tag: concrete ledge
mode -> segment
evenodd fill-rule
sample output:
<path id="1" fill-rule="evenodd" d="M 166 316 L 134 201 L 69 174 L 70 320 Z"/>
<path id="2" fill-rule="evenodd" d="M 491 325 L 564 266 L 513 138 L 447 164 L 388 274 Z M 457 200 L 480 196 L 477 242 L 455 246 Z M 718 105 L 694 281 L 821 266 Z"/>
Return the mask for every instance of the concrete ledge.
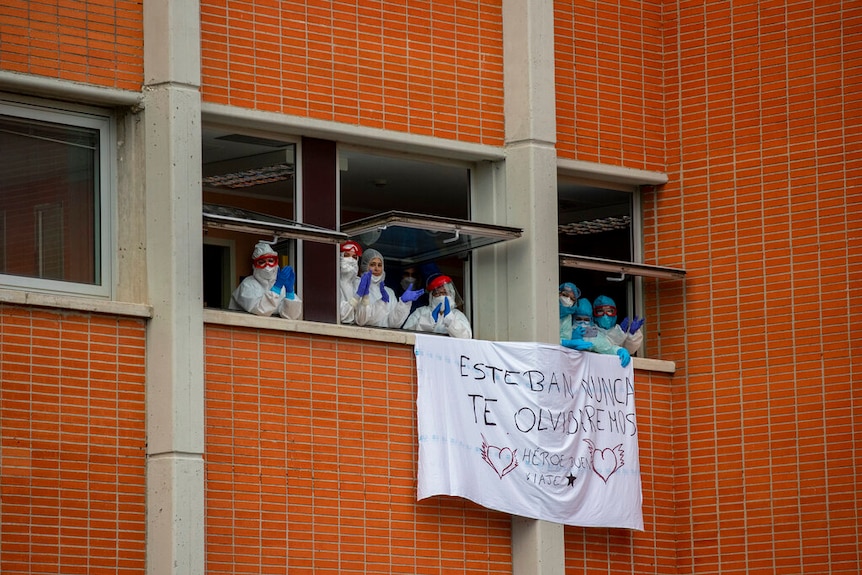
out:
<path id="1" fill-rule="evenodd" d="M 122 90 L 75 82 L 31 74 L 24 74 L 6 71 L 0 71 L 0 89 L 16 93 L 22 93 L 34 96 L 64 99 L 76 102 L 105 106 L 137 107 L 141 105 L 143 97 L 141 92 Z"/>
<path id="2" fill-rule="evenodd" d="M 668 373 L 673 374 L 675 371 L 675 362 L 671 361 L 645 358 L 632 357 L 634 370 Z"/>
<path id="3" fill-rule="evenodd" d="M 334 140 L 343 143 L 374 147 L 402 153 L 412 153 L 438 157 L 455 157 L 467 161 L 499 161 L 505 159 L 505 150 L 501 147 L 450 140 L 437 137 L 418 135 L 336 122 L 203 102 L 202 107 L 202 119 L 205 124 L 234 129 L 250 128 L 297 136 L 303 136 Z"/>
<path id="4" fill-rule="evenodd" d="M 393 329 L 362 327 L 285 319 L 278 317 L 262 317 L 240 311 L 204 309 L 204 322 L 209 324 L 311 334 L 316 335 L 409 345 L 415 345 L 415 332 Z M 670 373 L 675 372 L 675 363 L 670 361 L 633 357 L 633 365 L 636 370 Z"/>
<path id="5" fill-rule="evenodd" d="M 204 323 L 292 332 L 305 333 L 315 335 L 346 338 L 409 345 L 415 345 L 415 337 L 413 332 L 395 329 L 389 329 L 325 323 L 286 319 L 278 317 L 263 317 L 240 311 L 212 309 L 204 309 Z"/>
<path id="6" fill-rule="evenodd" d="M 666 173 L 645 170 L 578 160 L 558 159 L 557 164 L 559 174 L 569 176 L 580 177 L 629 185 L 662 185 L 668 182 L 668 177 Z"/>
<path id="7" fill-rule="evenodd" d="M 122 302 L 77 296 L 49 294 L 19 290 L 0 289 L 0 303 L 6 303 L 35 306 L 67 310 L 71 310 L 145 318 L 149 319 L 153 317 L 152 305 Z"/>

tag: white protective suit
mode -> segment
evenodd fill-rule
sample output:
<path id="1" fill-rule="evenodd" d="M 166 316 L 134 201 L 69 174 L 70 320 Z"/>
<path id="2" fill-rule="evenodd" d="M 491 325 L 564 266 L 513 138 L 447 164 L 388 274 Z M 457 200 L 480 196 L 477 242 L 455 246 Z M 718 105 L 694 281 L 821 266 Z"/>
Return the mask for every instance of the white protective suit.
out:
<path id="1" fill-rule="evenodd" d="M 410 313 L 411 302 L 403 302 L 395 294 L 393 289 L 385 286 L 385 272 L 378 276 L 371 276 L 370 286 L 368 294 L 360 297 L 358 294 L 354 294 L 350 301 L 355 313 L 355 324 L 359 326 L 398 328 L 402 325 Z M 383 264 L 383 257 L 378 250 L 366 249 L 363 253 L 360 266 L 360 275 L 365 274 L 372 259 L 379 259 Z M 382 297 L 381 288 L 386 291 L 389 301 L 384 301 Z M 357 281 L 357 286 L 361 279 Z"/>
<path id="2" fill-rule="evenodd" d="M 353 300 L 355 296 L 359 281 L 358 273 L 359 265 L 357 259 L 341 256 L 339 266 L 340 266 L 339 277 L 339 298 L 340 322 L 343 324 L 351 324 L 355 323 L 355 308 Z"/>
<path id="3" fill-rule="evenodd" d="M 623 347 L 631 354 L 635 354 L 640 348 L 643 342 L 643 332 L 642 328 L 638 329 L 635 334 L 621 332 L 623 331 L 618 324 L 607 330 L 599 328 L 599 331 L 604 333 L 607 338 L 616 345 Z"/>
<path id="4" fill-rule="evenodd" d="M 287 299 L 284 287 L 278 292 L 272 291 L 279 269 L 276 265 L 271 267 L 261 268 L 254 267 L 252 276 L 245 277 L 234 291 L 229 304 L 229 309 L 236 310 L 244 310 L 250 313 L 261 316 L 271 316 L 277 313 L 280 317 L 297 320 L 302 318 L 303 310 L 302 302 L 298 295 L 294 295 L 294 299 Z M 269 244 L 260 241 L 255 247 L 253 254 L 253 259 L 269 254 L 276 255 Z"/>
<path id="5" fill-rule="evenodd" d="M 472 329 L 469 320 L 465 314 L 455 307 L 460 302 L 454 287 L 451 282 L 446 283 L 447 295 L 430 296 L 428 305 L 417 308 L 410 314 L 402 329 L 416 331 L 449 335 L 453 337 L 469 339 L 473 337 Z M 450 312 L 444 316 L 443 312 L 438 312 L 436 320 L 433 313 L 437 306 L 441 306 L 442 311 L 445 307 L 445 299 L 449 299 Z"/>

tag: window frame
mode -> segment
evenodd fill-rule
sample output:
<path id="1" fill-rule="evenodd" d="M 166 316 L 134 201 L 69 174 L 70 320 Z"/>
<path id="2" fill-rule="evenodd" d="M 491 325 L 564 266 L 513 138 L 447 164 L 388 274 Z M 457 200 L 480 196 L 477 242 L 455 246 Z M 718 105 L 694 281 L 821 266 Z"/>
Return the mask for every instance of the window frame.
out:
<path id="1" fill-rule="evenodd" d="M 115 116 L 107 110 L 80 106 L 67 106 L 41 100 L 33 102 L 11 99 L 0 96 L 0 114 L 26 120 L 51 122 L 55 124 L 96 130 L 99 134 L 98 171 L 98 190 L 93 190 L 99 204 L 98 215 L 99 221 L 94 232 L 94 243 L 98 245 L 95 255 L 96 281 L 92 284 L 0 273 L 0 288 L 109 299 L 113 297 L 115 282 L 115 268 L 112 249 L 116 244 L 114 225 L 114 198 L 116 191 L 116 149 L 117 129 Z"/>
<path id="2" fill-rule="evenodd" d="M 631 228 L 630 239 L 631 260 L 627 261 L 558 252 L 558 269 L 569 268 L 619 274 L 620 278 L 608 278 L 612 281 L 630 281 L 626 290 L 626 305 L 629 315 L 645 315 L 644 278 L 662 280 L 685 281 L 686 270 L 643 263 L 643 211 L 641 197 L 642 187 L 662 185 L 669 180 L 664 173 L 595 164 L 588 162 L 558 159 L 557 177 L 558 181 L 557 201 L 559 210 L 561 181 L 590 187 L 630 193 Z M 648 338 L 639 352 L 638 357 L 648 357 Z"/>

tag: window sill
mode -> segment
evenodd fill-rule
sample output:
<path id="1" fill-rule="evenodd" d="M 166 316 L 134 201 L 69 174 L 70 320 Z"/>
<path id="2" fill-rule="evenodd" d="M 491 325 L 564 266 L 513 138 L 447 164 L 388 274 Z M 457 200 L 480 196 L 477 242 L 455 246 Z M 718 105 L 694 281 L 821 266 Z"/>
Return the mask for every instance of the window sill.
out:
<path id="1" fill-rule="evenodd" d="M 671 361 L 646 358 L 632 357 L 634 370 L 642 371 L 657 372 L 673 374 L 675 371 L 675 362 Z"/>
<path id="2" fill-rule="evenodd" d="M 0 289 L 0 303 L 5 303 L 36 306 L 51 308 L 118 315 L 145 318 L 152 318 L 153 314 L 152 306 L 145 304 L 130 303 L 77 296 L 54 294 L 7 289 Z"/>
<path id="3" fill-rule="evenodd" d="M 276 317 L 263 317 L 241 311 L 236 311 L 216 309 L 204 309 L 204 323 L 225 325 L 237 327 L 244 327 L 303 333 L 325 336 L 338 337 L 411 345 L 415 344 L 414 332 L 399 330 L 324 323 L 299 320 L 293 320 Z"/>
<path id="4" fill-rule="evenodd" d="M 415 345 L 415 337 L 413 332 L 400 330 L 343 325 L 285 319 L 277 317 L 261 317 L 241 311 L 232 311 L 216 309 L 204 309 L 204 322 L 210 324 L 263 329 L 336 337 L 409 345 Z M 635 370 L 652 372 L 675 373 L 675 363 L 670 361 L 633 357 L 633 366 Z"/>

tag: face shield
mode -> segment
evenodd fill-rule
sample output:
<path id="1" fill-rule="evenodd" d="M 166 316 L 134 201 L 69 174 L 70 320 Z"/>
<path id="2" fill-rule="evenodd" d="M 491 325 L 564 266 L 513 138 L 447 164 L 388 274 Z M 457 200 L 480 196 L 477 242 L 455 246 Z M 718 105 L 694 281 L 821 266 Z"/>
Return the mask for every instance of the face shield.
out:
<path id="1" fill-rule="evenodd" d="M 427 281 L 426 290 L 429 295 L 429 304 L 432 309 L 443 302 L 445 298 L 449 298 L 450 308 L 455 308 L 463 306 L 463 301 L 454 285 L 450 277 L 443 275 L 438 275 Z"/>

